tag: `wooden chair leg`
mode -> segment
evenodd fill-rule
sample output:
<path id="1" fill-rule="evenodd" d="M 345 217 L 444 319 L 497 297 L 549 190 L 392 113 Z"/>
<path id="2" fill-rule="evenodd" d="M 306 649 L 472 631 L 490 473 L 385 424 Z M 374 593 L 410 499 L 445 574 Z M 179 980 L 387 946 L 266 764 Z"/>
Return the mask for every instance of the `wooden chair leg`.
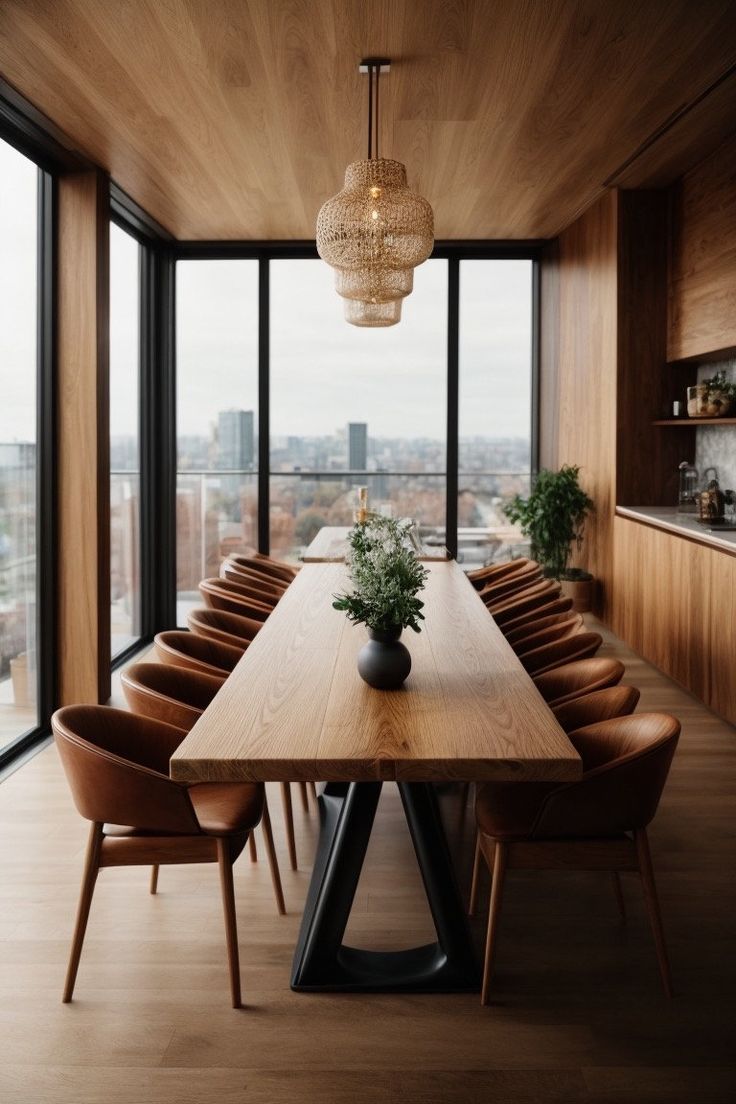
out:
<path id="1" fill-rule="evenodd" d="M 485 1006 L 489 1001 L 489 992 L 501 906 L 507 862 L 508 850 L 508 844 L 496 840 L 494 863 L 492 878 L 490 901 L 482 984 L 481 1004 Z"/>
<path id="2" fill-rule="evenodd" d="M 154 864 L 151 869 L 150 884 L 149 888 L 150 894 L 155 895 L 157 891 L 158 878 L 159 872 L 159 864 Z"/>
<path id="3" fill-rule="evenodd" d="M 620 876 L 618 871 L 612 871 L 612 880 L 614 893 L 619 913 L 620 919 L 622 923 L 626 923 L 626 911 Z"/>
<path id="4" fill-rule="evenodd" d="M 669 998 L 673 996 L 671 973 L 665 940 L 660 908 L 646 830 L 638 829 L 635 833 L 635 837 L 640 875 L 642 883 L 645 901 L 653 934 L 659 967 L 665 994 Z"/>
<path id="5" fill-rule="evenodd" d="M 316 805 L 318 801 L 318 795 L 315 782 L 313 781 L 308 783 L 309 791 L 312 797 L 315 804 Z"/>
<path id="6" fill-rule="evenodd" d="M 239 957 L 232 864 L 230 853 L 229 842 L 226 838 L 218 838 L 216 842 L 218 855 L 228 957 L 232 1004 L 233 1008 L 241 1008 L 241 994 Z"/>
<path id="7" fill-rule="evenodd" d="M 62 999 L 63 1003 L 69 1003 L 72 998 L 92 899 L 100 863 L 100 855 L 103 838 L 103 827 L 101 823 L 94 822 L 91 826 L 85 860 L 84 870 L 74 933 Z"/>
<path id="8" fill-rule="evenodd" d="M 297 870 L 297 861 L 293 814 L 290 783 L 286 782 L 281 783 L 283 811 L 290 865 L 292 870 Z"/>
<path id="9" fill-rule="evenodd" d="M 480 834 L 476 831 L 476 839 L 474 859 L 468 914 L 470 916 L 474 916 L 476 911 L 479 886 L 481 863 L 482 856 L 480 842 Z"/>
<path id="10" fill-rule="evenodd" d="M 267 802 L 264 802 L 262 821 L 262 827 L 277 906 L 280 915 L 285 915 L 286 911 L 277 857 L 274 845 L 270 817 Z"/>
<path id="11" fill-rule="evenodd" d="M 251 862 L 258 862 L 257 847 L 254 833 L 250 831 L 248 843 L 249 847 L 249 854 Z"/>
<path id="12" fill-rule="evenodd" d="M 300 782 L 299 787 L 301 796 L 301 800 L 303 811 L 308 812 L 309 810 L 309 806 L 307 786 L 306 782 Z"/>

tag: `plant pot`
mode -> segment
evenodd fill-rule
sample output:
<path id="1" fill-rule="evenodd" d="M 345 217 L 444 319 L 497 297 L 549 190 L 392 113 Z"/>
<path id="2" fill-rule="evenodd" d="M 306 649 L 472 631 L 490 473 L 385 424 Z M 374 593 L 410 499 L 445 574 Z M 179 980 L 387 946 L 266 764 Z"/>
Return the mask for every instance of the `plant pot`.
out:
<path id="1" fill-rule="evenodd" d="M 732 404 L 731 398 L 720 391 L 711 389 L 702 384 L 687 387 L 687 412 L 689 417 L 710 418 L 726 417 L 730 412 Z"/>
<path id="2" fill-rule="evenodd" d="M 408 676 L 411 669 L 411 657 L 409 651 L 399 638 L 402 631 L 401 625 L 389 631 L 369 630 L 370 639 L 359 652 L 357 665 L 359 674 L 367 684 L 376 689 L 390 690 L 399 688 Z"/>
<path id="3" fill-rule="evenodd" d="M 588 612 L 592 609 L 592 604 L 594 580 L 592 576 L 588 578 L 571 580 L 565 579 L 560 579 L 561 591 L 561 596 L 565 598 L 571 598 L 573 602 L 572 610 L 579 613 Z"/>

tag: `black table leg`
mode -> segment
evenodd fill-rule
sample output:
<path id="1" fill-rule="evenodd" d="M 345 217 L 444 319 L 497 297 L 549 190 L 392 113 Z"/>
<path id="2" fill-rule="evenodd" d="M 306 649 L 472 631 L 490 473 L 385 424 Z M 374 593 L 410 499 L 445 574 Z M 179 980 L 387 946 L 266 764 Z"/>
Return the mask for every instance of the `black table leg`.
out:
<path id="1" fill-rule="evenodd" d="M 427 783 L 399 783 L 399 789 L 437 933 L 438 942 L 404 951 L 377 952 L 345 947 L 342 942 L 369 841 L 382 783 L 328 784 L 319 799 L 321 827 L 319 844 L 294 959 L 292 989 L 311 991 L 451 991 L 476 990 L 479 985 L 479 971 L 433 786 Z"/>

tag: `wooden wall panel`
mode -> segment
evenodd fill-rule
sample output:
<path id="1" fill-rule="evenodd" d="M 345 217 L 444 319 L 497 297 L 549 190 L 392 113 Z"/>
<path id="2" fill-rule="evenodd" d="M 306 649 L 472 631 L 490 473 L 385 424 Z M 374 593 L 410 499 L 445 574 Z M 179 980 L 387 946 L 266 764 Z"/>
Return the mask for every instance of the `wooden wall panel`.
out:
<path id="1" fill-rule="evenodd" d="M 108 342 L 109 338 L 109 182 L 103 174 L 92 172 L 62 176 L 59 183 L 58 292 L 58 472 L 59 518 L 58 575 L 59 596 L 59 688 L 61 704 L 106 701 L 110 694 L 109 418 Z"/>
<path id="2" fill-rule="evenodd" d="M 595 611 L 605 618 L 612 571 L 612 521 L 615 504 L 616 436 L 617 263 L 618 195 L 611 191 L 559 236 L 557 256 L 550 256 L 542 265 L 542 296 L 548 313 L 557 297 L 558 323 L 549 322 L 543 338 L 542 359 L 543 378 L 551 362 L 558 379 L 543 391 L 543 402 L 556 404 L 557 440 L 549 440 L 550 411 L 542 410 L 541 451 L 549 465 L 578 464 L 581 468 L 581 482 L 595 503 L 595 514 L 587 521 L 585 543 L 579 561 L 597 577 Z M 558 362 L 553 364 L 555 333 L 558 340 Z"/>
<path id="3" fill-rule="evenodd" d="M 731 722 L 736 724 L 736 679 L 733 674 L 736 651 L 736 556 L 625 518 L 616 517 L 614 521 L 614 575 L 613 630 L 633 648 Z"/>
<path id="4" fill-rule="evenodd" d="M 736 348 L 736 135 L 726 142 L 711 156 L 690 172 L 672 189 L 672 231 L 669 290 L 668 360 L 699 356 L 719 350 Z"/>

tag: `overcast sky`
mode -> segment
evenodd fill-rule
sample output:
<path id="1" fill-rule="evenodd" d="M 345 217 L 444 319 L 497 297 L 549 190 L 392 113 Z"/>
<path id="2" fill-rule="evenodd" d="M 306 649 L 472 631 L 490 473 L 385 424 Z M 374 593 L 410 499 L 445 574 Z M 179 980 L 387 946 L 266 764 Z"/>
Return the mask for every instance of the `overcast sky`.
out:
<path id="1" fill-rule="evenodd" d="M 404 301 L 401 323 L 386 329 L 361 329 L 348 325 L 342 317 L 342 301 L 335 291 L 332 270 L 321 261 L 271 261 L 271 422 L 273 435 L 322 435 L 344 428 L 348 421 L 367 421 L 371 435 L 444 438 L 446 410 L 446 312 L 447 262 L 433 259 L 416 269 L 413 293 Z M 257 409 L 257 261 L 200 261 L 179 263 L 177 271 L 178 432 L 208 435 L 220 409 Z M 526 261 L 467 261 L 461 263 L 460 436 L 527 436 L 529 429 L 531 319 L 531 263 Z M 35 432 L 36 256 L 36 167 L 0 140 L 0 441 L 31 440 Z M 120 230 L 111 229 L 111 433 L 134 433 L 137 422 L 137 244 Z"/>

